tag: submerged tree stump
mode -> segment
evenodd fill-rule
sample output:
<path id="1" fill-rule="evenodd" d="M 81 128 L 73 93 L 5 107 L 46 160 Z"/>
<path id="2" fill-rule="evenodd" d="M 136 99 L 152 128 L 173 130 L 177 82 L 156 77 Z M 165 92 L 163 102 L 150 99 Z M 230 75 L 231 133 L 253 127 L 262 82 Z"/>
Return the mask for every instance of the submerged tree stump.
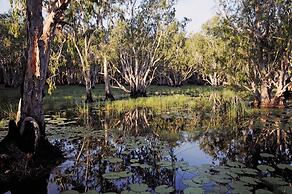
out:
<path id="1" fill-rule="evenodd" d="M 35 177 L 48 177 L 51 170 L 54 167 L 62 161 L 63 161 L 63 157 L 62 153 L 58 147 L 52 145 L 46 138 L 40 136 L 40 129 L 35 119 L 28 117 L 23 120 L 23 122 L 18 127 L 15 121 L 9 121 L 9 128 L 7 136 L 0 142 L 0 193 L 5 192 L 11 190 L 15 191 L 14 185 L 25 185 L 27 184 L 23 184 L 24 180 L 30 180 Z M 23 189 L 23 186 L 19 186 L 19 188 Z"/>
<path id="2" fill-rule="evenodd" d="M 31 117 L 26 117 L 20 125 L 19 128 L 16 124 L 15 121 L 10 121 L 9 124 L 8 134 L 7 135 L 1 143 L 3 145 L 7 145 L 11 144 L 17 146 L 17 148 L 24 152 L 25 153 L 33 153 L 33 154 L 37 153 L 39 147 L 40 139 L 40 130 L 39 126 L 35 120 Z"/>

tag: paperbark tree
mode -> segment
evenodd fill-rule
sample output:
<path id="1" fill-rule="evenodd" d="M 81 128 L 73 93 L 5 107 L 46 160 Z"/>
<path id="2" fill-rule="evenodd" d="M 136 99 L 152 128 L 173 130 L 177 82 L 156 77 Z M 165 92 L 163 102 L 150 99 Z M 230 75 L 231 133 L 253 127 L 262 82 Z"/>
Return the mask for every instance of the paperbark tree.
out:
<path id="1" fill-rule="evenodd" d="M 116 55 L 115 61 L 111 62 L 114 69 L 119 75 L 123 81 L 122 82 L 116 78 L 112 78 L 115 83 L 118 87 L 131 94 L 129 95 L 133 98 L 146 96 L 146 90 L 154 78 L 155 73 L 162 58 L 162 54 L 160 51 L 162 45 L 162 38 L 165 31 L 165 26 L 173 21 L 175 10 L 173 9 L 174 1 L 168 1 L 154 0 L 140 1 L 134 0 L 128 2 L 124 15 L 116 26 L 111 35 L 111 44 L 115 45 Z"/>
<path id="2" fill-rule="evenodd" d="M 195 70 L 195 64 L 193 59 L 191 55 L 191 47 L 189 39 L 187 37 L 184 27 L 186 24 L 187 20 L 181 23 L 177 21 L 174 22 L 167 27 L 167 31 L 164 36 L 164 43 L 163 48 L 161 52 L 163 53 L 163 58 L 161 67 L 157 71 L 158 76 L 163 76 L 167 80 L 167 84 L 171 86 L 176 86 L 174 87 L 180 86 L 186 81 L 194 74 Z"/>
<path id="3" fill-rule="evenodd" d="M 18 126 L 21 126 L 25 120 L 31 120 L 26 118 L 32 118 L 38 126 L 39 130 L 36 135 L 41 139 L 45 137 L 45 127 L 43 101 L 46 78 L 50 56 L 50 49 L 51 43 L 55 35 L 56 28 L 61 27 L 60 24 L 64 16 L 64 12 L 69 4 L 69 0 L 55 1 L 49 7 L 45 20 L 43 20 L 43 0 L 26 0 L 26 10 L 27 32 L 28 41 L 27 50 L 27 62 L 25 66 L 25 70 L 22 90 L 17 121 Z"/>
<path id="4" fill-rule="evenodd" d="M 238 71 L 234 73 L 236 77 L 241 77 L 240 84 L 249 90 L 254 93 L 254 105 L 262 107 L 284 107 L 286 100 L 284 94 L 291 82 L 291 78 L 292 34 L 292 11 L 291 7 L 292 1 L 288 0 L 274 1 L 270 0 L 266 1 L 256 0 L 252 1 L 246 0 L 235 1 L 231 0 L 221 0 L 221 14 L 227 27 L 224 29 L 227 33 L 227 40 L 233 45 L 234 51 L 237 55 L 237 59 L 233 62 L 239 66 Z M 240 73 L 245 76 L 236 76 Z"/>

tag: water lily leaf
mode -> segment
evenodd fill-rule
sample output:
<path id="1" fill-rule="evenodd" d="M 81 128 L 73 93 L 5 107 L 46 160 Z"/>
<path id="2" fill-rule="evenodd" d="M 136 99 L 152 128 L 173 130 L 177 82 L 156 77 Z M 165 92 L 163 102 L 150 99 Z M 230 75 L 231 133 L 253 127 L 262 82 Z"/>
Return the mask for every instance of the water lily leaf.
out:
<path id="1" fill-rule="evenodd" d="M 148 185 L 143 183 L 139 184 L 130 184 L 129 186 L 131 190 L 131 191 L 138 192 L 143 192 L 147 190 L 148 189 Z"/>
<path id="2" fill-rule="evenodd" d="M 290 186 L 282 186 L 277 189 L 282 193 L 287 194 L 292 194 L 292 187 Z"/>
<path id="3" fill-rule="evenodd" d="M 236 188 L 247 187 L 247 183 L 240 181 L 233 181 L 233 182 L 229 184 L 231 188 L 236 189 Z"/>
<path id="4" fill-rule="evenodd" d="M 218 174 L 219 175 L 214 175 L 210 178 L 217 183 L 224 184 L 226 184 L 230 182 L 231 177 L 225 174 L 222 175 Z"/>
<path id="5" fill-rule="evenodd" d="M 199 187 L 202 185 L 197 183 L 196 183 L 191 180 L 184 180 L 182 181 L 184 185 L 191 187 Z"/>
<path id="6" fill-rule="evenodd" d="M 275 177 L 265 177 L 261 179 L 263 180 L 263 181 L 269 184 L 273 185 L 277 185 L 281 186 L 289 184 L 283 180 L 281 179 L 283 178 Z"/>
<path id="7" fill-rule="evenodd" d="M 292 170 L 292 166 L 291 166 L 288 164 L 278 164 L 277 167 L 282 170 L 283 170 L 287 169 Z"/>
<path id="8" fill-rule="evenodd" d="M 226 174 L 227 174 L 234 179 L 236 179 L 240 176 L 238 174 L 231 172 L 226 172 Z"/>
<path id="9" fill-rule="evenodd" d="M 105 192 L 107 193 L 102 193 L 105 194 L 118 194 L 115 192 Z"/>
<path id="10" fill-rule="evenodd" d="M 120 158 L 114 158 L 111 157 L 106 159 L 108 162 L 109 160 L 109 162 L 114 164 L 123 162 L 124 161 Z"/>
<path id="11" fill-rule="evenodd" d="M 251 194 L 253 193 L 249 190 L 244 189 L 246 188 L 242 188 L 240 189 L 236 189 L 231 192 L 233 194 Z"/>
<path id="12" fill-rule="evenodd" d="M 255 191 L 255 194 L 272 194 L 274 193 L 267 190 L 261 189 L 259 189 Z"/>
<path id="13" fill-rule="evenodd" d="M 240 174 L 244 174 L 243 170 L 240 168 L 230 168 L 230 170 L 229 168 L 230 172 L 240 175 Z"/>
<path id="14" fill-rule="evenodd" d="M 266 172 L 267 171 L 273 172 L 276 170 L 272 167 L 267 165 L 258 165 L 257 168 L 262 171 Z"/>
<path id="15" fill-rule="evenodd" d="M 246 176 L 242 176 L 244 177 L 240 177 L 240 179 L 241 181 L 251 185 L 256 185 L 261 181 L 258 179 Z"/>
<path id="16" fill-rule="evenodd" d="M 227 166 L 238 168 L 241 167 L 245 167 L 245 165 L 239 162 L 234 162 L 228 161 L 227 164 Z"/>
<path id="17" fill-rule="evenodd" d="M 138 163 L 139 161 L 139 159 L 131 159 L 130 162 L 133 163 Z"/>
<path id="18" fill-rule="evenodd" d="M 206 177 L 201 177 L 197 176 L 197 177 L 192 178 L 192 180 L 194 183 L 201 184 L 205 184 L 211 181 Z"/>
<path id="19" fill-rule="evenodd" d="M 86 194 L 100 194 L 95 190 L 90 190 L 85 193 Z"/>
<path id="20" fill-rule="evenodd" d="M 257 175 L 258 174 L 258 170 L 250 168 L 243 168 L 242 171 L 244 174 L 251 175 Z"/>
<path id="21" fill-rule="evenodd" d="M 137 192 L 131 191 L 122 191 L 121 194 L 137 194 Z"/>
<path id="22" fill-rule="evenodd" d="M 167 186 L 169 185 L 160 185 L 162 186 L 158 186 L 155 188 L 155 192 L 158 193 L 162 194 L 169 193 L 173 192 L 174 190 L 174 188 L 172 187 Z"/>
<path id="23" fill-rule="evenodd" d="M 120 171 L 122 172 L 118 172 L 117 175 L 121 178 L 125 178 L 129 177 L 133 175 L 133 173 L 125 171 Z"/>
<path id="24" fill-rule="evenodd" d="M 142 165 L 139 163 L 134 163 L 130 165 L 133 167 L 138 167 Z"/>
<path id="25" fill-rule="evenodd" d="M 274 158 L 275 156 L 273 154 L 265 153 L 261 153 L 260 156 L 264 158 Z"/>
<path id="26" fill-rule="evenodd" d="M 79 192 L 77 191 L 71 190 L 67 190 L 69 191 L 65 191 L 60 194 L 79 194 Z"/>
<path id="27" fill-rule="evenodd" d="M 184 189 L 184 194 L 203 194 L 204 192 L 204 190 L 200 188 L 196 188 L 191 187 Z"/>
<path id="28" fill-rule="evenodd" d="M 172 163 L 168 161 L 162 161 L 157 164 L 160 165 L 162 167 L 171 167 L 172 165 Z"/>
<path id="29" fill-rule="evenodd" d="M 116 174 L 118 173 L 112 172 L 108 173 L 102 175 L 103 177 L 103 178 L 111 180 L 117 179 L 121 178 Z"/>
<path id="30" fill-rule="evenodd" d="M 146 168 L 151 168 L 151 166 L 147 164 L 141 164 L 140 167 L 145 169 Z"/>
<path id="31" fill-rule="evenodd" d="M 213 194 L 224 193 L 228 193 L 228 188 L 226 186 L 218 185 L 220 186 L 216 186 L 212 188 L 211 192 L 207 192 L 210 194 L 212 193 Z"/>

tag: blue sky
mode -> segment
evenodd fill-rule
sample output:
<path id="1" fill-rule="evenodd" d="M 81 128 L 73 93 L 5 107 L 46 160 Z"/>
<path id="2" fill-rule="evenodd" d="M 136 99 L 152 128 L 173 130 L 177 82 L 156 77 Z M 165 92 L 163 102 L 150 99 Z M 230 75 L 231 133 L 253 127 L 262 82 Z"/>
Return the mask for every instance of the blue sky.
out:
<path id="1" fill-rule="evenodd" d="M 216 5 L 215 0 L 178 0 L 178 4 L 176 6 L 176 14 L 178 19 L 180 20 L 184 18 L 185 16 L 193 20 L 188 24 L 187 29 L 188 32 L 196 32 L 200 31 L 201 27 L 201 25 L 207 21 L 209 19 L 216 14 Z M 8 11 L 10 6 L 9 5 L 9 0 L 0 0 L 0 13 L 2 13 Z"/>

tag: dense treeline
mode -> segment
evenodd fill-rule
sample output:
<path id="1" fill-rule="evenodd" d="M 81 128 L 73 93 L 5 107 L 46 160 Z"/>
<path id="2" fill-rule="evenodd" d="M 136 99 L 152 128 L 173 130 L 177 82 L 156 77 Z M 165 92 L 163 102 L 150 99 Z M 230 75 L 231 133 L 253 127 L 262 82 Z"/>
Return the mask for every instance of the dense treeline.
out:
<path id="1" fill-rule="evenodd" d="M 66 12 L 62 27 L 56 29 L 56 37 L 52 43 L 49 70 L 46 75 L 50 93 L 57 84 L 81 84 L 86 86 L 86 94 L 88 103 L 93 101 L 91 91 L 96 83 L 105 83 L 106 98 L 113 99 L 111 88 L 116 87 L 128 92 L 133 97 L 145 96 L 149 85 L 156 84 L 174 86 L 180 86 L 186 83 L 201 83 L 216 86 L 229 85 L 248 90 L 254 95 L 254 105 L 268 107 L 285 106 L 285 95 L 291 86 L 291 77 L 292 29 L 291 0 L 267 1 L 253 0 L 255 1 L 245 0 L 238 1 L 230 0 L 219 0 L 220 13 L 205 24 L 200 33 L 187 34 L 185 28 L 189 20 L 177 21 L 175 17 L 174 0 L 158 0 L 136 1 L 108 0 L 110 1 L 72 1 Z M 24 28 L 15 29 L 13 14 L 5 14 L 0 17 L 1 40 L 0 51 L 0 82 L 8 86 L 15 87 L 21 83 L 22 77 L 22 67 L 26 60 L 24 52 L 26 41 Z"/>

